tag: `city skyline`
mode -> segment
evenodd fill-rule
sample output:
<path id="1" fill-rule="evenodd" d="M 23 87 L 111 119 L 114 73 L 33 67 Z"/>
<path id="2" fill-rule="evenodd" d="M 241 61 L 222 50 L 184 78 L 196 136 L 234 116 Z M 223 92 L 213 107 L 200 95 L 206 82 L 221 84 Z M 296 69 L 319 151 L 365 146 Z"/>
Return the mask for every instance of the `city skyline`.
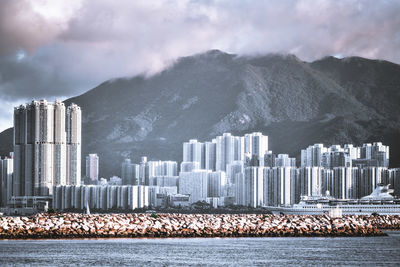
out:
<path id="1" fill-rule="evenodd" d="M 114 175 L 109 179 L 99 178 L 99 155 L 92 153 L 85 156 L 86 168 L 85 181 L 81 180 L 81 170 L 80 166 L 82 133 L 81 126 L 81 108 L 73 103 L 66 108 L 61 101 L 49 102 L 42 100 L 19 106 L 14 108 L 14 149 L 10 154 L 10 158 L 1 159 L 1 205 L 15 208 L 30 205 L 37 209 L 37 198 L 45 207 L 49 201 L 54 208 L 65 210 L 73 208 L 78 209 L 88 205 L 93 209 L 107 210 L 116 208 L 129 209 L 179 204 L 185 206 L 206 200 L 213 207 L 236 205 L 247 206 L 255 208 L 266 206 L 289 206 L 300 202 L 302 196 L 321 196 L 326 193 L 337 199 L 360 199 L 370 194 L 379 184 L 391 184 L 395 195 L 400 195 L 400 168 L 389 168 L 389 147 L 380 142 L 368 143 L 357 146 L 350 144 L 325 146 L 319 143 L 311 145 L 301 151 L 300 165 L 296 165 L 296 159 L 287 154 L 274 154 L 269 148 L 268 136 L 260 132 L 247 133 L 241 136 L 235 136 L 230 133 L 225 133 L 203 142 L 193 139 L 182 143 L 182 161 L 163 160 L 149 160 L 143 155 L 139 164 L 134 163 L 127 157 L 121 164 L 121 178 Z"/>

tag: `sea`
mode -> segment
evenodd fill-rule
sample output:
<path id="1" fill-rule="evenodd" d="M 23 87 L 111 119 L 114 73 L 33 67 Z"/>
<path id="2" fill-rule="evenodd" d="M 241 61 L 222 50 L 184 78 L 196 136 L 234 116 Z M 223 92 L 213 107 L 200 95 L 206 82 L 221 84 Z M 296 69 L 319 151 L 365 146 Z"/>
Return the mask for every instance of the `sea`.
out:
<path id="1" fill-rule="evenodd" d="M 52 240 L 0 240 L 0 266 L 63 266 L 67 265 L 80 266 L 203 266 L 400 266 L 400 231 L 388 231 L 388 236 L 380 237 L 337 237 L 333 238 L 311 237 L 251 238 L 177 238 L 159 239 L 155 238 L 143 239 L 92 239 Z"/>

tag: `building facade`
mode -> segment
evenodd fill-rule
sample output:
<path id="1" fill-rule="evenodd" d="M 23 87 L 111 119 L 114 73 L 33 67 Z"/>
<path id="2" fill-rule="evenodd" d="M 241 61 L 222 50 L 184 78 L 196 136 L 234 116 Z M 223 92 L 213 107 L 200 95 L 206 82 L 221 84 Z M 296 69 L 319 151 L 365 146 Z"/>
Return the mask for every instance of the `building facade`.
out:
<path id="1" fill-rule="evenodd" d="M 126 210 L 133 210 L 137 208 L 143 208 L 149 206 L 149 190 L 148 186 L 108 185 L 104 186 L 100 185 L 60 185 L 54 186 L 53 203 L 53 208 L 58 211 L 73 210 L 85 210 L 87 206 L 91 209 L 102 211 L 117 209 Z"/>
<path id="2" fill-rule="evenodd" d="M 14 165 L 13 196 L 17 197 L 24 196 L 45 196 L 52 195 L 53 185 L 72 184 L 80 184 L 81 174 L 81 110 L 77 105 L 73 104 L 67 108 L 67 113 L 63 102 L 57 101 L 51 103 L 44 100 L 39 101 L 33 101 L 29 104 L 19 106 L 14 109 Z"/>
<path id="3" fill-rule="evenodd" d="M 7 206 L 7 205 L 10 200 L 12 196 L 13 174 L 13 153 L 11 153 L 10 157 L 6 157 L 3 159 L 0 158 L 0 207 L 4 207 Z"/>
<path id="4" fill-rule="evenodd" d="M 97 154 L 90 154 L 86 156 L 86 176 L 92 183 L 96 183 L 98 181 L 99 177 L 98 178 L 99 172 L 99 158 Z"/>

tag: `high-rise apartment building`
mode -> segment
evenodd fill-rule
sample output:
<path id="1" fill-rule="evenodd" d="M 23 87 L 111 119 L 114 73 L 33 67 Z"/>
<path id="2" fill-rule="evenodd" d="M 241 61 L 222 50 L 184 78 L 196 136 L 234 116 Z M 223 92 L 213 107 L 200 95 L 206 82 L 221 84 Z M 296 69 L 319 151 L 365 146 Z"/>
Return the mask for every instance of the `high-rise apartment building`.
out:
<path id="1" fill-rule="evenodd" d="M 361 187 L 360 186 L 362 170 L 358 168 L 346 167 L 334 167 L 333 170 L 333 175 L 328 183 L 328 189 L 331 195 L 336 198 L 341 199 L 355 199 L 360 198 L 364 195 L 359 191 Z M 370 194 L 374 188 L 373 188 L 370 193 L 364 194 L 366 195 Z M 364 183 L 363 186 L 367 186 Z"/>
<path id="2" fill-rule="evenodd" d="M 364 144 L 361 148 L 361 158 L 372 161 L 374 166 L 377 167 L 388 167 L 389 165 L 389 146 L 385 146 L 380 142 L 375 142 L 371 144 L 370 143 Z"/>
<path id="3" fill-rule="evenodd" d="M 360 178 L 360 197 L 362 197 L 371 194 L 373 190 L 377 187 L 377 185 L 381 183 L 386 184 L 388 184 L 389 180 L 389 173 L 385 167 L 366 167 L 359 170 L 361 171 Z"/>
<path id="4" fill-rule="evenodd" d="M 97 154 L 88 154 L 90 155 L 86 156 L 86 177 L 90 179 L 91 182 L 94 183 L 98 181 L 99 177 L 98 178 L 99 168 L 99 158 Z"/>
<path id="5" fill-rule="evenodd" d="M 204 167 L 206 170 L 210 170 L 215 171 L 216 169 L 216 140 L 214 139 L 213 138 L 212 142 L 205 142 L 204 146 L 205 152 L 205 162 Z"/>
<path id="6" fill-rule="evenodd" d="M 274 166 L 279 167 L 296 167 L 296 159 L 294 158 L 290 158 L 288 154 L 278 154 L 275 160 Z"/>
<path id="7" fill-rule="evenodd" d="M 351 160 L 355 159 L 360 158 L 361 148 L 359 147 L 354 147 L 354 145 L 352 144 L 345 144 L 344 147 L 345 152 L 347 152 Z"/>
<path id="8" fill-rule="evenodd" d="M 121 173 L 122 183 L 125 185 L 137 185 L 139 184 L 140 166 L 139 164 L 133 164 L 130 159 L 125 159 L 121 167 Z"/>
<path id="9" fill-rule="evenodd" d="M 322 194 L 326 192 L 322 192 L 323 188 L 323 168 L 321 167 L 304 167 L 299 169 L 299 177 L 298 179 L 300 191 L 300 195 L 307 196 L 317 196 Z"/>
<path id="10" fill-rule="evenodd" d="M 73 104 L 69 106 L 66 113 L 64 103 L 57 101 L 51 103 L 44 100 L 39 101 L 33 101 L 29 104 L 19 106 L 14 109 L 14 165 L 13 196 L 47 196 L 52 194 L 53 185 L 66 184 L 80 184 L 81 174 L 81 110 L 77 105 Z"/>
<path id="11" fill-rule="evenodd" d="M 188 141 L 190 142 L 184 142 L 183 145 L 183 161 L 186 162 L 199 162 L 201 170 L 205 168 L 205 148 L 204 143 L 200 142 L 199 143 L 196 139 L 192 139 Z"/>
<path id="12" fill-rule="evenodd" d="M 296 200 L 298 193 L 296 190 L 297 184 L 297 177 L 296 177 L 298 173 L 295 168 L 291 167 L 274 167 L 269 174 L 272 175 L 272 189 L 268 189 L 272 191 L 272 201 L 273 205 L 280 206 L 280 205 L 285 206 L 290 205 L 296 203 Z M 266 198 L 264 201 L 267 202 Z M 266 174 L 266 172 L 263 173 Z"/>
<path id="13" fill-rule="evenodd" d="M 200 166 L 199 162 L 182 162 L 181 165 L 180 171 L 183 172 L 192 172 L 190 171 L 200 170 Z"/>
<path id="14" fill-rule="evenodd" d="M 267 151 L 264 155 L 264 166 L 267 167 L 275 167 L 275 163 L 276 155 L 271 151 Z"/>
<path id="15" fill-rule="evenodd" d="M 227 182 L 226 181 L 226 176 L 225 172 L 221 171 L 217 171 L 219 172 L 213 172 L 209 173 L 208 178 L 208 197 L 221 197 L 226 195 L 225 192 Z"/>
<path id="16" fill-rule="evenodd" d="M 390 185 L 391 183 L 393 190 L 394 188 L 394 195 L 400 197 L 400 168 L 396 168 L 388 170 L 389 180 Z"/>
<path id="17" fill-rule="evenodd" d="M 67 174 L 66 176 L 67 180 L 67 184 L 74 185 L 79 185 L 81 182 L 81 111 L 80 107 L 72 103 L 67 109 L 66 119 L 67 141 Z"/>
<path id="18" fill-rule="evenodd" d="M 244 173 L 244 166 L 245 168 L 243 161 L 233 161 L 232 163 L 228 164 L 227 163 L 226 171 L 227 183 L 230 184 L 234 184 L 235 182 L 235 178 L 236 174 L 240 173 Z"/>
<path id="19" fill-rule="evenodd" d="M 226 171 L 226 166 L 234 161 L 244 160 L 244 137 L 233 136 L 229 133 L 225 133 L 221 136 L 216 136 L 216 171 Z"/>
<path id="20" fill-rule="evenodd" d="M 268 152 L 268 136 L 264 136 L 261 132 L 252 132 L 254 133 L 246 134 L 244 136 L 244 153 L 248 153 L 252 156 L 256 156 L 259 162 L 263 162 L 263 159 L 266 152 Z"/>
<path id="21" fill-rule="evenodd" d="M 244 171 L 237 173 L 234 176 L 234 190 L 235 204 L 238 205 L 244 206 L 247 205 L 246 198 L 247 198 L 246 193 L 246 183 Z"/>
<path id="22" fill-rule="evenodd" d="M 389 147 L 384 145 L 380 142 L 376 142 L 374 143 L 367 143 L 360 147 L 355 147 L 351 144 L 346 144 L 343 148 L 339 145 L 333 145 L 327 148 L 322 144 L 315 144 L 305 149 L 301 150 L 301 167 L 322 167 L 326 168 L 345 167 L 389 167 Z"/>
<path id="23" fill-rule="evenodd" d="M 248 167 L 246 168 L 245 169 L 245 201 L 246 205 L 253 207 L 263 206 L 264 202 L 264 198 L 263 200 L 264 195 L 263 192 L 264 188 L 263 183 L 264 179 L 263 178 L 264 167 Z"/>
<path id="24" fill-rule="evenodd" d="M 194 203 L 198 201 L 205 201 L 208 195 L 208 177 L 211 172 L 210 170 L 196 170 L 189 172 L 180 172 L 179 177 L 179 194 L 190 194 L 190 203 Z"/>
<path id="25" fill-rule="evenodd" d="M 323 154 L 329 150 L 322 144 L 315 144 L 312 146 L 310 146 L 306 149 L 301 150 L 301 167 L 318 167 L 322 166 L 323 160 Z"/>
<path id="26" fill-rule="evenodd" d="M 177 176 L 178 172 L 177 171 L 177 162 L 175 161 L 164 161 L 158 160 L 160 161 L 149 161 L 147 162 L 148 166 L 149 177 L 164 176 Z"/>
<path id="27" fill-rule="evenodd" d="M 0 158 L 0 207 L 5 207 L 8 203 L 11 198 L 12 194 L 12 190 L 13 170 L 13 153 L 11 153 L 10 158 L 6 157 L 3 159 Z"/>

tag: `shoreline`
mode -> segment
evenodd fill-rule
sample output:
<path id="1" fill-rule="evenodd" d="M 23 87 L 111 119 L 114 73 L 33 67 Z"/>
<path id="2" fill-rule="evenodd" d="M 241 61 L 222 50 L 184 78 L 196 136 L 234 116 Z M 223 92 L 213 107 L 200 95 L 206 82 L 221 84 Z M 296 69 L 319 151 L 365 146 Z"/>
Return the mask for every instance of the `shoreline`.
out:
<path id="1" fill-rule="evenodd" d="M 14 217 L 0 216 L 0 240 L 30 240 L 47 239 L 51 240 L 64 239 L 84 239 L 139 238 L 229 238 L 252 237 L 352 237 L 375 236 L 388 236 L 384 231 L 391 230 L 400 230 L 400 215 L 370 216 L 345 216 L 338 218 L 332 218 L 326 215 L 284 215 L 250 214 L 182 214 L 177 213 L 169 214 L 98 214 L 87 215 L 76 213 L 67 213 L 47 214 L 43 213 L 28 217 L 20 216 Z"/>

